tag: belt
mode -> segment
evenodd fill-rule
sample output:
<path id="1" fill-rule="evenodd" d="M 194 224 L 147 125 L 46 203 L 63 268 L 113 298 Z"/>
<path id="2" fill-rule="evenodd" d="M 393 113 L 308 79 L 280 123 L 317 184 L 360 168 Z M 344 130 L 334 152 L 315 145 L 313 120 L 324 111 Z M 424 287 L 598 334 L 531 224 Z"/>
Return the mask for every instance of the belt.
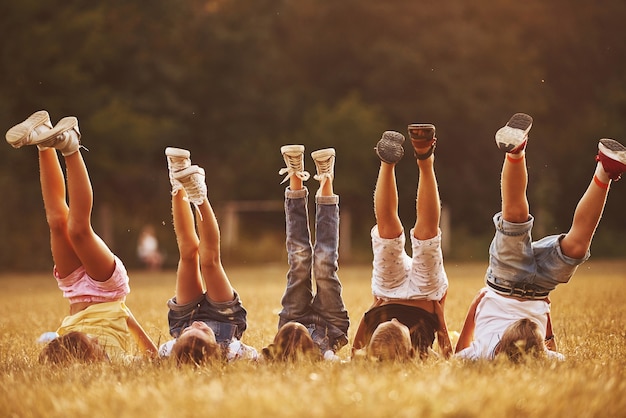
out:
<path id="1" fill-rule="evenodd" d="M 547 297 L 551 291 L 542 290 L 538 290 L 533 288 L 516 288 L 504 287 L 493 283 L 487 280 L 487 285 L 496 291 L 500 293 L 505 294 L 509 296 L 513 296 L 528 299 L 541 299 Z"/>

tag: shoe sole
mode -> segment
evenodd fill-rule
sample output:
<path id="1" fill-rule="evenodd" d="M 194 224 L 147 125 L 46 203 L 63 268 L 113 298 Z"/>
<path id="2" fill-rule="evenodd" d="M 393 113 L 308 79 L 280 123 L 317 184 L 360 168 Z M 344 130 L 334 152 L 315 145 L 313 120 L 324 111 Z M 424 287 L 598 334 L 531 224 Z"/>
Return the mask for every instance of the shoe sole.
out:
<path id="1" fill-rule="evenodd" d="M 192 166 L 185 168 L 174 173 L 173 172 L 173 176 L 175 179 L 180 181 L 181 179 L 189 176 L 195 174 L 200 174 L 205 177 L 205 173 L 204 169 L 196 165 L 192 165 Z"/>
<path id="2" fill-rule="evenodd" d="M 78 127 L 78 121 L 76 117 L 70 116 L 62 119 L 51 129 L 37 136 L 36 140 L 31 143 L 34 145 L 41 145 L 65 132 Z"/>
<path id="3" fill-rule="evenodd" d="M 281 154 L 291 154 L 304 153 L 305 147 L 302 145 L 286 145 L 281 147 Z"/>
<path id="4" fill-rule="evenodd" d="M 529 132 L 532 126 L 533 118 L 529 115 L 522 113 L 515 113 L 509 120 L 506 125 L 497 131 L 495 137 L 497 145 L 502 151 L 511 152 L 526 141 L 528 132 Z"/>
<path id="5" fill-rule="evenodd" d="M 408 130 L 410 137 L 412 141 L 430 141 L 434 139 L 435 133 L 435 126 L 431 124 L 408 124 Z"/>
<path id="6" fill-rule="evenodd" d="M 398 132 L 392 131 L 385 131 L 382 136 L 382 137 L 378 142 L 375 149 L 377 154 L 382 161 L 391 164 L 397 163 L 404 156 L 404 150 L 402 145 L 405 140 L 404 136 Z"/>
<path id="7" fill-rule="evenodd" d="M 311 156 L 313 160 L 324 161 L 332 156 L 336 155 L 335 149 L 333 148 L 328 148 L 326 149 L 318 150 L 311 153 Z"/>
<path id="8" fill-rule="evenodd" d="M 180 158 L 190 158 L 190 151 L 183 149 L 171 147 L 167 147 L 165 150 L 165 155 L 169 157 Z"/>
<path id="9" fill-rule="evenodd" d="M 599 148 L 602 153 L 607 157 L 613 160 L 621 163 L 626 165 L 626 147 L 617 141 L 610 139 L 606 138 L 600 140 Z"/>
<path id="10" fill-rule="evenodd" d="M 24 121 L 14 126 L 8 130 L 5 136 L 8 143 L 15 148 L 19 148 L 24 145 L 28 145 L 31 143 L 26 142 L 33 130 L 40 126 L 50 122 L 48 111 L 37 111 L 30 116 Z"/>

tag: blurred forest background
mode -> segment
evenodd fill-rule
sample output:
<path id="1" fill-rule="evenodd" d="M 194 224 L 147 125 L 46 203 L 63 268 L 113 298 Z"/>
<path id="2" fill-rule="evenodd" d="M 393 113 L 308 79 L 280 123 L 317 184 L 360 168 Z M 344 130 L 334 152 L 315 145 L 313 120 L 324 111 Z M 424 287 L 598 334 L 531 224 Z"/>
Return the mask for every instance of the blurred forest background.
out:
<path id="1" fill-rule="evenodd" d="M 70 114 L 79 117 L 86 159 L 95 189 L 94 226 L 129 267 L 139 266 L 134 249 L 142 226 L 154 224 L 169 265 L 174 266 L 178 255 L 171 223 L 169 188 L 164 150 L 169 145 L 191 149 L 193 161 L 206 169 L 209 197 L 219 212 L 224 202 L 282 200 L 283 189 L 278 171 L 284 165 L 278 147 L 298 142 L 307 146 L 306 168 L 315 171 L 309 152 L 329 145 L 337 149 L 335 190 L 341 195 L 342 212 L 351 216 L 350 256 L 345 262 L 370 260 L 369 230 L 373 224 L 372 195 L 379 164 L 373 148 L 384 129 L 405 132 L 408 122 L 429 122 L 438 126 L 437 169 L 443 203 L 450 213 L 448 260 L 485 260 L 493 228 L 490 217 L 500 208 L 499 177 L 503 157 L 493 143 L 494 132 L 516 111 L 534 116 L 529 152 L 531 210 L 537 219 L 535 237 L 568 230 L 576 203 L 591 179 L 598 140 L 604 136 L 626 142 L 626 1 L 593 2 L 576 0 L 479 1 L 351 0 L 111 0 L 102 2 L 21 0 L 0 3 L 0 125 L 6 130 L 39 109 L 49 110 L 53 123 Z M 6 144 L 0 148 L 0 186 L 3 197 L 0 214 L 0 264 L 3 270 L 47 269 L 51 266 L 48 233 L 40 194 L 35 146 L 15 150 Z M 273 261 L 284 257 L 284 218 L 281 212 L 248 212 L 241 218 L 239 242 L 227 253 L 229 262 Z M 592 250 L 594 257 L 625 257 L 625 180 L 615 184 Z M 407 230 L 413 222 L 417 172 L 408 145 L 405 158 L 398 166 L 402 216 Z"/>

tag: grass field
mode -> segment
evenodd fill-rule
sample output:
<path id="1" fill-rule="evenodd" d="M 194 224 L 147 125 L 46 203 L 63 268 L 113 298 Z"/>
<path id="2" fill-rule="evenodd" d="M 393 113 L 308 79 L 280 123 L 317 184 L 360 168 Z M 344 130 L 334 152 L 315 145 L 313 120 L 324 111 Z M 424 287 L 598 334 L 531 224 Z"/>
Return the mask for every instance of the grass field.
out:
<path id="1" fill-rule="evenodd" d="M 626 417 L 626 302 L 626 262 L 590 261 L 583 265 L 569 284 L 562 286 L 552 293 L 554 327 L 560 350 L 568 359 L 564 362 L 515 365 L 504 363 L 466 363 L 456 360 L 430 360 L 426 363 L 398 364 L 374 364 L 361 361 L 338 363 L 283 365 L 240 363 L 196 370 L 189 368 L 177 369 L 168 362 L 125 365 L 109 364 L 60 368 L 38 365 L 37 358 L 40 348 L 35 341 L 42 332 L 56 329 L 68 308 L 50 274 L 0 275 L 0 417 L 144 417 L 246 416 L 301 417 L 442 417 Z M 287 265 L 226 267 L 248 311 L 249 328 L 243 340 L 259 349 L 270 342 L 275 332 Z M 128 305 L 155 341 L 168 340 L 166 299 L 173 295 L 175 272 L 148 273 L 131 271 L 131 293 L 127 299 Z M 472 297 L 482 285 L 485 265 L 447 263 L 450 280 L 447 314 L 449 330 L 459 330 Z M 361 315 L 371 301 L 368 266 L 345 266 L 339 271 L 344 287 L 344 298 L 352 319 L 351 338 Z M 337 354 L 347 360 L 350 351 L 347 346 Z"/>

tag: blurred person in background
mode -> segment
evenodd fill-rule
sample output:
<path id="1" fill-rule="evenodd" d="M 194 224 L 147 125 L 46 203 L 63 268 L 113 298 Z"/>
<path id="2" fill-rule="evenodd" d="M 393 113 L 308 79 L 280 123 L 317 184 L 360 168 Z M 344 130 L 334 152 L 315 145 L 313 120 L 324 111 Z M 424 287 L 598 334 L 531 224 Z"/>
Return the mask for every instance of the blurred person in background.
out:
<path id="1" fill-rule="evenodd" d="M 47 343 L 40 356 L 40 362 L 63 363 L 74 361 L 90 362 L 121 359 L 126 360 L 137 354 L 152 356 L 157 352 L 156 347 L 125 304 L 125 298 L 130 291 L 128 274 L 122 262 L 93 230 L 91 223 L 93 192 L 88 172 L 82 156 L 78 120 L 74 117 L 63 118 L 53 128 L 47 111 L 38 111 L 6 132 L 6 141 L 15 148 L 35 144 L 38 148 L 41 188 L 47 222 L 50 230 L 52 256 L 55 264 L 53 274 L 64 297 L 70 302 L 69 313 L 55 333 L 45 333 L 42 341 Z M 57 151 L 65 158 L 66 173 L 64 178 Z"/>
<path id="2" fill-rule="evenodd" d="M 164 258 L 162 253 L 159 249 L 159 245 L 154 226 L 149 224 L 144 226 L 142 229 L 138 239 L 137 252 L 138 257 L 147 269 L 153 271 L 157 271 L 161 269 Z"/>
<path id="3" fill-rule="evenodd" d="M 550 316 L 550 293 L 557 285 L 568 282 L 579 266 L 590 257 L 590 248 L 593 236 L 601 218 L 612 181 L 617 181 L 626 169 L 626 147 L 611 139 L 601 139 L 598 145 L 597 162 L 593 176 L 575 210 L 571 227 L 567 233 L 548 236 L 537 241 L 532 240 L 531 232 L 534 220 L 530 212 L 527 196 L 528 176 L 526 162 L 526 147 L 533 120 L 531 116 L 517 112 L 496 134 L 496 143 L 505 154 L 501 177 L 502 208 L 493 218 L 496 231 L 489 250 L 490 258 L 486 278 L 486 286 L 481 289 L 470 305 L 455 351 L 457 357 L 470 360 L 493 359 L 501 353 L 515 362 L 527 357 L 547 357 L 563 360 L 563 356 L 558 352 Z"/>
<path id="4" fill-rule="evenodd" d="M 371 230 L 373 258 L 372 285 L 373 303 L 361 319 L 353 344 L 353 356 L 365 354 L 367 358 L 376 360 L 405 361 L 417 357 L 423 359 L 433 352 L 432 347 L 436 336 L 440 352 L 445 358 L 449 357 L 452 350 L 444 314 L 444 308 L 448 287 L 448 280 L 443 263 L 440 223 L 441 205 L 434 167 L 434 152 L 436 144 L 435 127 L 430 124 L 413 124 L 408 126 L 419 176 L 417 187 L 416 220 L 410 232 L 412 247 L 412 258 L 405 250 L 405 232 L 398 213 L 398 195 L 396 182 L 395 167 L 404 154 L 403 143 L 406 137 L 395 131 L 385 131 L 376 147 L 376 152 L 381 161 L 374 196 L 374 210 L 377 224 Z"/>

